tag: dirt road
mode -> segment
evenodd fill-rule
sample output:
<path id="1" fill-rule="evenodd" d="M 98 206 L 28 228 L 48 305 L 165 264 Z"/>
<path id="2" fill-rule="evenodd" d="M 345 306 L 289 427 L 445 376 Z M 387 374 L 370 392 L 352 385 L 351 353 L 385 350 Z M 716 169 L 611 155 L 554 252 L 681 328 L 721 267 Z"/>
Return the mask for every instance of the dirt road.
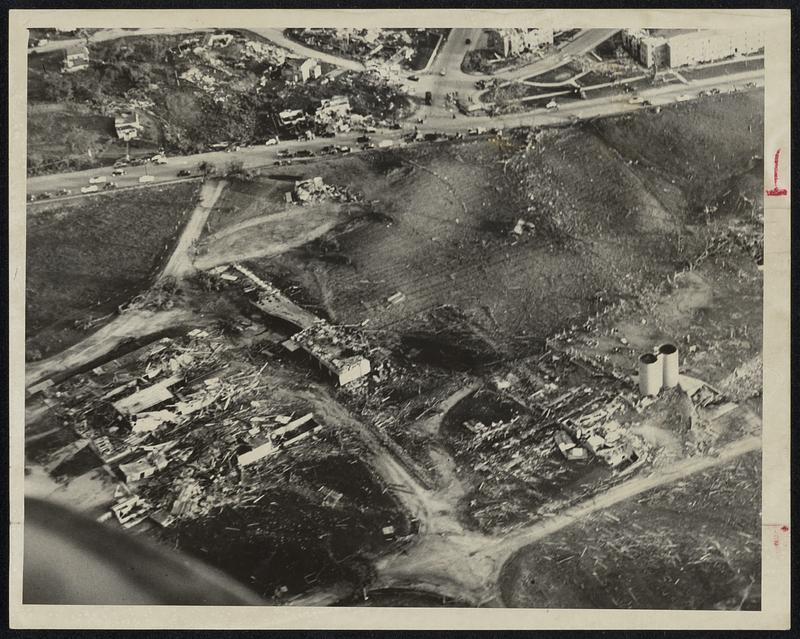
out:
<path id="1" fill-rule="evenodd" d="M 210 180 L 203 184 L 200 194 L 200 199 L 182 233 L 171 256 L 161 274 L 160 278 L 171 277 L 178 279 L 194 271 L 193 252 L 193 247 L 199 238 L 205 225 L 209 215 L 227 183 L 225 180 Z"/>
<path id="2" fill-rule="evenodd" d="M 85 339 L 50 358 L 26 364 L 26 387 L 66 371 L 78 368 L 102 356 L 116 348 L 124 340 L 150 334 L 173 327 L 191 319 L 193 313 L 185 308 L 158 312 L 134 308 L 120 315 Z M 190 272 L 194 267 L 190 253 L 190 249 L 201 233 L 209 213 L 226 184 L 224 180 L 205 183 L 202 188 L 199 202 L 184 229 L 170 258 L 161 273 L 160 278 L 170 276 L 179 278 Z"/>
<path id="3" fill-rule="evenodd" d="M 268 28 L 259 29 L 257 28 L 249 28 L 248 31 L 257 35 L 275 44 L 291 51 L 295 54 L 302 57 L 313 58 L 346 69 L 357 71 L 362 71 L 365 69 L 364 65 L 354 60 L 316 50 L 305 46 L 285 36 L 282 29 Z"/>
<path id="4" fill-rule="evenodd" d="M 119 316 L 80 342 L 47 359 L 26 364 L 25 379 L 26 387 L 61 373 L 81 367 L 115 349 L 124 340 L 158 332 L 178 325 L 191 319 L 193 313 L 186 309 L 174 309 L 166 311 L 131 310 Z"/>
<path id="5" fill-rule="evenodd" d="M 490 602 L 494 605 L 502 605 L 497 588 L 497 580 L 504 564 L 516 551 L 553 533 L 598 510 L 604 509 L 642 493 L 727 462 L 761 447 L 761 437 L 749 437 L 734 442 L 723 448 L 717 456 L 692 458 L 675 464 L 668 470 L 635 478 L 547 520 L 524 526 L 501 537 L 489 537 L 469 530 L 459 534 L 453 529 L 446 533 L 421 535 L 418 543 L 399 554 L 383 558 L 378 564 L 378 578 L 372 588 L 412 588 L 424 586 L 429 590 L 433 587 L 441 594 L 470 602 L 475 606 Z"/>

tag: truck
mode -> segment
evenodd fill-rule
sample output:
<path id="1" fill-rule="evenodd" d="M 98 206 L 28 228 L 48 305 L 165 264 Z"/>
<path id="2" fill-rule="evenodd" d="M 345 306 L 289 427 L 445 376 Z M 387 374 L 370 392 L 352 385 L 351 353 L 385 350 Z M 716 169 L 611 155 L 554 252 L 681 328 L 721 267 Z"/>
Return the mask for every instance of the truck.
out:
<path id="1" fill-rule="evenodd" d="M 430 106 L 432 103 L 432 95 L 431 91 L 426 91 L 425 96 L 425 104 Z"/>

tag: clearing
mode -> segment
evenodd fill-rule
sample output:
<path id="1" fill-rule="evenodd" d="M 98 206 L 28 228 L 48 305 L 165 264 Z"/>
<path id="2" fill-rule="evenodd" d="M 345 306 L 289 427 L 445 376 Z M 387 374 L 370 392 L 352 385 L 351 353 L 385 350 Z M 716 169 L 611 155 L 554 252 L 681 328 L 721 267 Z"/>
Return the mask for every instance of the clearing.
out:
<path id="1" fill-rule="evenodd" d="M 508 561 L 501 576 L 502 597 L 508 606 L 532 608 L 614 608 L 760 610 L 760 506 L 761 484 L 760 450 L 730 463 L 644 494 L 638 498 L 590 515 L 580 522 L 563 529 L 558 535 L 524 548 Z"/>
<path id="2" fill-rule="evenodd" d="M 162 187 L 141 189 L 130 192 L 83 198 L 50 206 L 27 216 L 26 359 L 33 361 L 64 349 L 84 337 L 87 330 L 115 312 L 118 306 L 149 286 L 162 263 L 172 252 L 173 244 L 196 201 L 198 186 L 192 182 Z"/>

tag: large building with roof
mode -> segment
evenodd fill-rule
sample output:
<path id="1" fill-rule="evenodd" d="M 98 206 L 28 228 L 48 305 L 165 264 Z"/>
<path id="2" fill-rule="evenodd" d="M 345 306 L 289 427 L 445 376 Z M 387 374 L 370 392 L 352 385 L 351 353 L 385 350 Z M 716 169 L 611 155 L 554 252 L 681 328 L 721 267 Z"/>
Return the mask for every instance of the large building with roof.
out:
<path id="1" fill-rule="evenodd" d="M 673 68 L 722 60 L 731 57 L 756 53 L 764 47 L 764 33 L 756 29 L 639 29 L 622 31 L 623 45 L 637 62 L 648 68 Z"/>

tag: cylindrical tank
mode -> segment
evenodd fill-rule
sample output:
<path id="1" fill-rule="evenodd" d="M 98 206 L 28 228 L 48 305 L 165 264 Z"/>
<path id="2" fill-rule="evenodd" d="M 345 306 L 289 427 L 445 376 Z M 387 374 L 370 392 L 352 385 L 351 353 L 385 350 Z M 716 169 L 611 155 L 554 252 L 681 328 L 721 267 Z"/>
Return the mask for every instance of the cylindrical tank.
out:
<path id="1" fill-rule="evenodd" d="M 677 346 L 667 343 L 659 346 L 659 354 L 663 367 L 663 388 L 672 388 L 678 385 L 679 381 L 679 356 Z"/>
<path id="2" fill-rule="evenodd" d="M 658 394 L 662 387 L 663 375 L 663 368 L 659 357 L 651 353 L 647 353 L 640 356 L 639 361 L 639 387 L 641 395 L 646 396 L 654 396 Z"/>

